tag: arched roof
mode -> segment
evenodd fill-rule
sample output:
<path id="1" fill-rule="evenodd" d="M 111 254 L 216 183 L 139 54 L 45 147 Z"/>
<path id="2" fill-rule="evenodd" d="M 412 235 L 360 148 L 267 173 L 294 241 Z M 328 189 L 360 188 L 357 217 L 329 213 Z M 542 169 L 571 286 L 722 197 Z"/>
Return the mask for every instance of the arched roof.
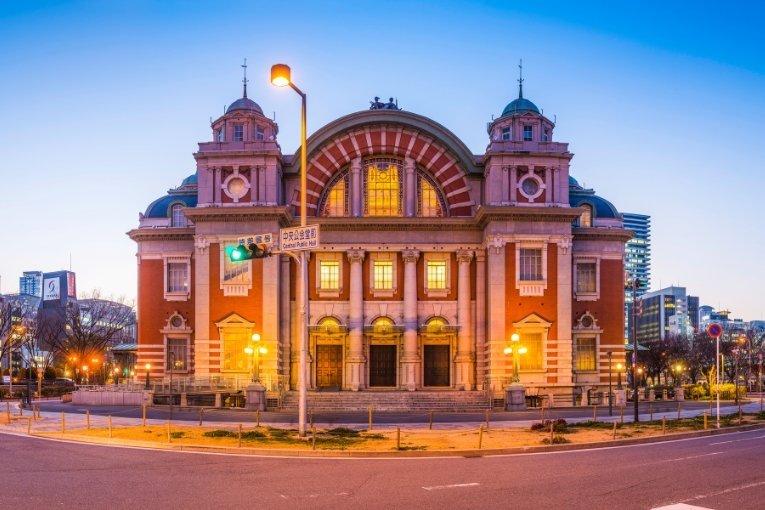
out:
<path id="1" fill-rule="evenodd" d="M 459 138 L 443 126 L 424 116 L 398 110 L 371 110 L 354 113 L 340 118 L 326 125 L 313 134 L 307 139 L 308 155 L 308 202 L 309 214 L 316 214 L 321 194 L 332 177 L 355 158 L 376 155 L 386 155 L 412 159 L 431 173 L 444 193 L 450 215 L 462 216 L 471 215 L 473 203 L 469 196 L 469 186 L 465 177 L 472 173 L 482 174 L 482 169 L 476 166 L 473 155 Z M 286 168 L 284 173 L 298 173 L 300 162 L 300 149 Z"/>
<path id="2" fill-rule="evenodd" d="M 172 205 L 179 203 L 185 207 L 196 207 L 197 203 L 197 174 L 195 173 L 184 179 L 179 187 L 168 191 L 166 195 L 155 200 L 147 207 L 144 217 L 151 218 L 166 218 L 171 217 L 171 209 Z"/>

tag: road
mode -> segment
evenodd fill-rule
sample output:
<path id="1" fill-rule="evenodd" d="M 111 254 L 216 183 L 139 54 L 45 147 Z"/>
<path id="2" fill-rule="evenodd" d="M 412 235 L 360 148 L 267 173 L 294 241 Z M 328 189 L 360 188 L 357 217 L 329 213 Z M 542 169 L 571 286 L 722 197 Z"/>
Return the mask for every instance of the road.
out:
<path id="1" fill-rule="evenodd" d="M 22 436 L 0 435 L 0 508 L 154 509 L 238 508 L 348 508 L 423 509 L 482 508 L 649 509 L 680 503 L 702 508 L 743 510 L 762 508 L 765 500 L 765 431 L 760 430 L 671 442 L 593 450 L 495 457 L 408 459 L 316 459 L 270 458 L 158 451 L 75 444 Z"/>

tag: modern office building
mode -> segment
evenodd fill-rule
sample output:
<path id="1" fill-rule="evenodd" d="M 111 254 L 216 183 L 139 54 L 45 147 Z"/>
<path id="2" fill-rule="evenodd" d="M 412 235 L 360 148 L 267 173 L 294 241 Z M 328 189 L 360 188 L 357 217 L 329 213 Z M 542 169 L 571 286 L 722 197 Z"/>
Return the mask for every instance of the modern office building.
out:
<path id="1" fill-rule="evenodd" d="M 42 271 L 25 271 L 21 277 L 19 277 L 19 293 L 29 295 L 40 297 L 42 296 L 42 285 L 43 275 Z"/>
<path id="2" fill-rule="evenodd" d="M 637 319 L 637 334 L 638 342 L 648 344 L 671 335 L 691 336 L 693 332 L 692 323 L 689 317 L 688 306 L 688 300 L 685 287 L 671 286 L 657 291 L 645 293 L 642 297 L 642 310 Z"/>
<path id="3" fill-rule="evenodd" d="M 623 212 L 624 227 L 634 233 L 634 237 L 627 242 L 625 248 L 625 270 L 632 277 L 638 277 L 644 284 L 635 293 L 638 298 L 645 294 L 650 287 L 651 263 L 651 217 L 647 215 Z M 632 310 L 633 294 L 631 290 L 625 290 L 625 338 L 631 338 L 632 324 Z"/>
<path id="4" fill-rule="evenodd" d="M 499 393 L 512 377 L 512 358 L 504 353 L 514 333 L 521 337 L 520 381 L 551 393 L 571 395 L 574 388 L 608 387 L 608 351 L 623 361 L 624 244 L 631 236 L 616 208 L 568 175 L 572 155 L 566 143 L 553 140 L 555 125 L 520 91 L 489 125 L 487 151 L 474 155 L 454 133 L 431 119 L 375 99 L 371 108 L 346 115 L 321 127 L 307 139 L 308 224 L 320 225 L 320 248 L 311 252 L 308 270 L 309 388 L 314 389 L 415 391 L 424 389 L 473 390 L 488 387 Z M 244 92 L 211 126 L 210 138 L 195 152 L 196 171 L 173 190 L 150 204 L 129 236 L 138 244 L 138 364 L 151 363 L 151 378 L 164 377 L 171 357 L 184 360 L 182 374 L 195 377 L 248 378 L 254 362 L 245 351 L 256 332 L 267 352 L 260 357 L 262 381 L 273 391 L 279 384 L 294 389 L 298 380 L 299 268 L 287 254 L 233 263 L 227 255 L 241 237 L 271 233 L 300 223 L 300 152 L 285 155 L 277 142 L 278 126 Z"/>

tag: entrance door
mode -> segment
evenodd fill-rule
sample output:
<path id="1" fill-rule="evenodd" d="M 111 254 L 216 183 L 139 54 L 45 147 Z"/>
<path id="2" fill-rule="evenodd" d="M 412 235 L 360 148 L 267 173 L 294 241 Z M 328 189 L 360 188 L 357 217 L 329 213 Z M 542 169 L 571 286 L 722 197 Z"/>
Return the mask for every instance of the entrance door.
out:
<path id="1" fill-rule="evenodd" d="M 370 386 L 383 387 L 396 387 L 396 345 L 370 345 Z"/>
<path id="2" fill-rule="evenodd" d="M 317 345 L 317 367 L 316 372 L 317 382 L 317 386 L 321 388 L 340 388 L 342 384 L 342 345 Z"/>
<path id="3" fill-rule="evenodd" d="M 424 386 L 431 387 L 448 387 L 450 384 L 450 372 L 449 345 L 424 345 Z"/>

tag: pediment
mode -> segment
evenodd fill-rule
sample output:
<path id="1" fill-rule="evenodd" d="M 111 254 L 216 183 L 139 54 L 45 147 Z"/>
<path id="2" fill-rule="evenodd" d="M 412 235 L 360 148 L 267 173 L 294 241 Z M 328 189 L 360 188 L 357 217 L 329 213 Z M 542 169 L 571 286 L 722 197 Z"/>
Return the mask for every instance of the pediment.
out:
<path id="1" fill-rule="evenodd" d="M 532 326 L 537 327 L 549 328 L 553 324 L 539 315 L 535 313 L 531 313 L 519 321 L 513 323 L 514 327 L 519 328 Z"/>
<path id="2" fill-rule="evenodd" d="M 218 328 L 231 327 L 239 327 L 250 328 L 254 327 L 255 323 L 248 320 L 236 313 L 231 313 L 222 320 L 215 323 Z"/>

